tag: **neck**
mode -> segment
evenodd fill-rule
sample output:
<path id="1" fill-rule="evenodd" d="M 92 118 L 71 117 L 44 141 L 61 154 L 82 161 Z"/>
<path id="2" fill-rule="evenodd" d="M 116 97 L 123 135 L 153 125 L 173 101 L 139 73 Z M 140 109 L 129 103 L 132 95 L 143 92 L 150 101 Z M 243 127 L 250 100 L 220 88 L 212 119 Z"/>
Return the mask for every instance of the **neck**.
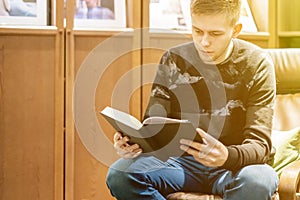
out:
<path id="1" fill-rule="evenodd" d="M 228 58 L 232 52 L 233 50 L 234 44 L 233 46 L 233 41 L 231 40 L 229 45 L 227 49 L 226 56 L 225 54 L 225 59 L 224 60 Z"/>
<path id="2" fill-rule="evenodd" d="M 222 62 L 228 58 L 233 50 L 233 45 L 234 47 L 232 39 L 229 44 L 227 50 L 226 48 L 226 52 L 215 61 L 215 64 L 218 64 Z"/>

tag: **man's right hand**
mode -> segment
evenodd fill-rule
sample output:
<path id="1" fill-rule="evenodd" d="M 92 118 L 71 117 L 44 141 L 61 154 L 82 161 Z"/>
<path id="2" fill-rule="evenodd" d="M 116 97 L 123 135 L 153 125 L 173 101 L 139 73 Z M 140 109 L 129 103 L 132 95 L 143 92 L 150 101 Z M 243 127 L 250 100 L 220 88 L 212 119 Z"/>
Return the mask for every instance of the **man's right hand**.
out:
<path id="1" fill-rule="evenodd" d="M 123 158 L 125 159 L 129 159 L 134 158 L 138 156 L 142 153 L 142 149 L 140 148 L 138 144 L 135 144 L 131 145 L 127 142 L 129 142 L 129 138 L 125 136 L 124 138 L 121 133 L 117 132 L 116 132 L 114 136 L 114 147 L 116 150 L 118 155 Z"/>

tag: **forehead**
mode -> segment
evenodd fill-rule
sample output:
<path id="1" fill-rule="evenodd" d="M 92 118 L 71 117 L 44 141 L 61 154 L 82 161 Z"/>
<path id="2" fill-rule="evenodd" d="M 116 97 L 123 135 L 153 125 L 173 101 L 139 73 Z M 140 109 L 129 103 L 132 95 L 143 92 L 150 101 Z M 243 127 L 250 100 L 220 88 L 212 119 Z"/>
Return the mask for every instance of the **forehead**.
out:
<path id="1" fill-rule="evenodd" d="M 232 27 L 226 15 L 227 14 L 221 13 L 219 14 L 212 14 L 208 15 L 200 14 L 193 14 L 191 15 L 192 19 L 192 24 L 193 26 L 202 30 L 213 31 L 218 30 L 222 30 L 224 31 Z"/>

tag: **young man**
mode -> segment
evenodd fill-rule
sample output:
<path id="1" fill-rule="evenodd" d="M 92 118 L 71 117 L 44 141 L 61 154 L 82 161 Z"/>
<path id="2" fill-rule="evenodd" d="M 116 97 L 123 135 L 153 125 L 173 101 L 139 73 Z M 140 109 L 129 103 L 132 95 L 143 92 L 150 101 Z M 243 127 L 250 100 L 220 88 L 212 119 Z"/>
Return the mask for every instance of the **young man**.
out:
<path id="1" fill-rule="evenodd" d="M 137 144 L 129 145 L 130 139 L 117 132 L 114 137 L 114 144 L 118 153 L 122 158 L 111 166 L 107 178 L 107 184 L 112 193 L 117 199 L 140 200 L 166 199 L 173 192 L 180 191 L 215 194 L 220 195 L 223 199 L 238 200 L 270 200 L 278 185 L 278 179 L 274 170 L 266 164 L 269 158 L 272 144 L 270 138 L 272 125 L 273 105 L 275 94 L 275 77 L 272 62 L 263 50 L 254 45 L 236 38 L 241 31 L 242 25 L 238 22 L 241 4 L 240 0 L 192 0 L 191 5 L 192 27 L 193 42 L 184 44 L 173 48 L 166 52 L 162 57 L 152 89 L 150 100 L 145 117 L 156 115 L 188 119 L 198 127 L 197 132 L 203 139 L 203 144 L 182 138 L 180 148 L 190 155 L 178 157 L 171 157 L 165 163 L 151 156 L 143 156 L 142 150 Z"/>

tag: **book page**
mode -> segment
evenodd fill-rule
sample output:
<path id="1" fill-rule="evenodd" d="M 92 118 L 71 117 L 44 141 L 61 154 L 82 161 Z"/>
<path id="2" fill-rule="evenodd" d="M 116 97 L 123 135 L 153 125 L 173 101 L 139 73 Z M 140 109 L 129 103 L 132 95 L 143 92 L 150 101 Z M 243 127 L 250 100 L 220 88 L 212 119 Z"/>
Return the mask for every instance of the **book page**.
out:
<path id="1" fill-rule="evenodd" d="M 113 119 L 117 122 L 119 122 L 126 125 L 131 126 L 129 127 L 133 128 L 137 130 L 140 129 L 143 125 L 140 121 L 131 115 L 127 113 L 114 109 L 110 107 L 106 107 L 105 109 L 101 111 L 102 114 L 107 116 Z"/>
<path id="2" fill-rule="evenodd" d="M 173 123 L 186 123 L 190 121 L 186 120 L 183 120 L 171 118 L 156 116 L 152 116 L 154 117 L 150 117 L 144 120 L 143 123 L 144 125 L 151 124 L 158 124 Z"/>

